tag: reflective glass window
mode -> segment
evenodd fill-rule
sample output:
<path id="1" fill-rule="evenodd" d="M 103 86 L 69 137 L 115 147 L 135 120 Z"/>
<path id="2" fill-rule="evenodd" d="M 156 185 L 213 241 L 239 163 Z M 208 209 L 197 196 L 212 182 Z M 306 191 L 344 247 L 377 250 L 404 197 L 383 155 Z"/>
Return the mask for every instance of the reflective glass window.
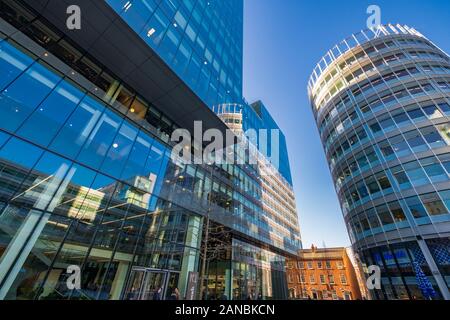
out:
<path id="1" fill-rule="evenodd" d="M 437 193 L 429 193 L 431 194 L 420 195 L 421 199 L 424 205 L 428 212 L 431 216 L 438 215 L 440 215 L 448 213 L 448 212 L 443 203 L 439 197 Z"/>
<path id="2" fill-rule="evenodd" d="M 122 170 L 126 162 L 134 144 L 137 134 L 137 129 L 124 121 L 117 135 L 114 139 L 112 145 L 107 154 L 103 164 L 101 168 L 102 171 L 109 173 L 118 178 L 120 178 Z"/>
<path id="3" fill-rule="evenodd" d="M 76 157 L 80 149 L 94 129 L 94 135 L 98 130 L 97 122 L 101 117 L 105 109 L 102 104 L 99 103 L 94 99 L 88 96 L 87 95 L 66 122 L 56 137 L 51 144 L 50 148 L 72 158 Z"/>
<path id="4" fill-rule="evenodd" d="M 17 49 L 7 41 L 0 41 L 0 72 L 2 76 L 0 80 L 0 91 L 7 85 L 11 82 L 33 62 L 31 58 Z"/>
<path id="5" fill-rule="evenodd" d="M 39 63 L 35 63 L 8 87 L 4 90 L 0 96 L 0 123 L 4 128 L 15 131 L 20 125 L 44 99 L 56 85 L 60 78 L 45 67 Z"/>
<path id="6" fill-rule="evenodd" d="M 111 111 L 107 109 L 102 115 L 89 135 L 86 139 L 86 141 L 77 159 L 82 162 L 86 163 L 95 168 L 99 168 L 109 150 L 112 149 L 119 149 L 118 143 L 114 141 L 117 132 L 123 119 Z"/>
<path id="7" fill-rule="evenodd" d="M 60 128 L 81 100 L 84 94 L 68 83 L 64 81 L 59 84 L 36 110 L 32 114 L 18 131 L 19 135 L 27 138 L 36 143 L 47 146 L 54 137 Z"/>
<path id="8" fill-rule="evenodd" d="M 427 212 L 422 204 L 420 200 L 416 195 L 415 197 L 407 198 L 406 201 L 407 205 L 410 210 L 413 217 L 417 219 L 427 217 Z"/>

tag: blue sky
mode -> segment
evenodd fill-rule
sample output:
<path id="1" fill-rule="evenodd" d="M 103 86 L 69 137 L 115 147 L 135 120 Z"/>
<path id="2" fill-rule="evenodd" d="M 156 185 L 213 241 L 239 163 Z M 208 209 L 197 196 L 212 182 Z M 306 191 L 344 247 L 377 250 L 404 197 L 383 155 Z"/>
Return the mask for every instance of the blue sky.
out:
<path id="1" fill-rule="evenodd" d="M 306 89 L 309 76 L 319 59 L 333 46 L 351 34 L 365 28 L 367 18 L 366 9 L 371 4 L 380 5 L 383 23 L 398 23 L 405 24 L 418 30 L 445 51 L 450 54 L 450 0 L 404 0 L 376 1 L 354 0 L 337 1 L 327 0 L 244 0 L 245 5 L 244 58 L 244 96 L 250 101 L 262 99 L 286 135 L 304 247 L 308 248 L 313 243 L 321 247 L 324 243 L 327 247 L 349 245 L 349 240 L 319 137 L 310 108 Z"/>

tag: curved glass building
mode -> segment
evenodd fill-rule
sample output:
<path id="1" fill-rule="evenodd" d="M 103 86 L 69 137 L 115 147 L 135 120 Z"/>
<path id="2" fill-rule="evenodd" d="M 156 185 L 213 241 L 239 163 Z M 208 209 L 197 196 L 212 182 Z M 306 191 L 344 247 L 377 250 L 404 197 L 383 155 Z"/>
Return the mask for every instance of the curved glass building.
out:
<path id="1" fill-rule="evenodd" d="M 348 38 L 337 45 L 324 56 L 314 70 L 308 85 L 308 93 L 342 209 L 345 221 L 354 249 L 365 266 L 378 265 L 381 269 L 381 289 L 371 291 L 374 299 L 449 299 L 450 273 L 450 97 L 450 60 L 448 55 L 415 29 L 406 26 L 389 24 L 374 30 L 365 30 Z"/>

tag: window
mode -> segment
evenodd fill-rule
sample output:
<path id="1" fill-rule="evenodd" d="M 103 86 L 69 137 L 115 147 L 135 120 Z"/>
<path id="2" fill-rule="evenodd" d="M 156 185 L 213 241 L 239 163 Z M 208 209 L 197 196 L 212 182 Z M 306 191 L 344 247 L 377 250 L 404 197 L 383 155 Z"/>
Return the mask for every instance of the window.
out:
<path id="1" fill-rule="evenodd" d="M 129 108 L 129 114 L 134 116 L 138 118 L 139 119 L 144 119 L 146 116 L 147 110 L 148 108 L 145 102 L 138 98 L 135 98 L 133 102 Z"/>
<path id="2" fill-rule="evenodd" d="M 411 95 L 414 95 L 419 94 L 423 92 L 423 89 L 419 86 L 418 85 L 416 86 L 410 87 L 408 90 Z"/>
<path id="3" fill-rule="evenodd" d="M 77 158 L 80 161 L 87 163 L 97 170 L 103 161 L 105 156 L 110 149 L 114 149 L 120 147 L 114 139 L 123 119 L 122 119 L 107 108 L 97 123 L 95 128 L 91 128 L 92 130 L 91 134 L 85 137 L 86 138 L 86 142 Z"/>
<path id="4" fill-rule="evenodd" d="M 447 114 L 448 113 L 450 112 L 450 105 L 447 103 L 440 103 L 439 106 L 443 112 Z"/>
<path id="5" fill-rule="evenodd" d="M 336 290 L 333 290 L 332 292 L 332 296 L 333 300 L 339 300 L 339 298 L 336 292 Z"/>
<path id="6" fill-rule="evenodd" d="M 331 269 L 331 261 L 326 261 L 326 269 Z"/>
<path id="7" fill-rule="evenodd" d="M 345 274 L 341 274 L 340 276 L 340 280 L 341 284 L 345 285 L 347 284 L 347 280 Z"/>
<path id="8" fill-rule="evenodd" d="M 394 222 L 390 213 L 388 209 L 384 204 L 383 206 L 377 207 L 377 210 L 379 218 L 382 224 L 382 225 L 386 226 L 387 225 L 393 224 Z"/>
<path id="9" fill-rule="evenodd" d="M 357 156 L 356 154 L 358 164 L 361 169 L 364 170 L 364 169 L 369 163 L 366 157 L 360 153 Z"/>
<path id="10" fill-rule="evenodd" d="M 88 138 L 92 139 L 95 137 L 89 137 L 93 129 L 94 131 L 94 135 L 98 132 L 97 137 L 101 132 L 101 125 L 97 123 L 101 117 L 105 128 L 109 125 L 103 121 L 106 119 L 101 116 L 105 109 L 104 106 L 95 99 L 89 96 L 86 96 L 67 120 L 52 143 L 50 148 L 69 157 L 75 157 L 84 143 Z M 92 157 L 99 152 L 106 152 L 107 145 L 103 144 L 101 149 L 93 151 Z M 106 136 L 110 139 L 114 139 L 114 134 L 112 137 Z M 80 136 L 80 131 L 84 134 Z"/>
<path id="11" fill-rule="evenodd" d="M 409 180 L 406 174 L 403 170 L 401 166 L 398 166 L 393 168 L 392 167 L 391 171 L 395 178 L 398 184 L 401 189 L 408 188 L 411 186 L 409 182 Z"/>
<path id="12" fill-rule="evenodd" d="M 311 284 L 314 284 L 315 282 L 315 278 L 314 274 L 312 274 L 310 275 L 310 279 L 309 279 Z"/>
<path id="13" fill-rule="evenodd" d="M 438 118 L 443 117 L 443 115 L 438 108 L 434 105 L 430 105 L 422 108 L 425 113 L 428 117 L 430 119 L 434 119 Z"/>
<path id="14" fill-rule="evenodd" d="M 411 154 L 411 152 L 408 145 L 402 136 L 395 136 L 389 140 L 394 151 L 397 156 L 398 157 L 402 157 Z"/>
<path id="15" fill-rule="evenodd" d="M 393 118 L 396 124 L 400 125 L 401 124 L 405 124 L 405 123 L 409 122 L 409 118 L 405 112 L 401 112 L 401 113 L 394 115 Z"/>
<path id="16" fill-rule="evenodd" d="M 372 177 L 370 177 L 366 179 L 365 182 L 369 190 L 370 194 L 374 194 L 380 191 L 380 188 L 378 184 L 374 178 Z"/>
<path id="17" fill-rule="evenodd" d="M 326 282 L 325 275 L 321 274 L 320 277 L 320 283 L 322 284 L 326 284 Z"/>
<path id="18" fill-rule="evenodd" d="M 407 141 L 410 147 L 413 151 L 418 152 L 424 151 L 428 149 L 428 147 L 425 142 L 421 135 L 418 131 L 412 131 L 405 134 L 405 138 Z"/>
<path id="19" fill-rule="evenodd" d="M 443 138 L 434 127 L 428 127 L 424 128 L 421 128 L 420 130 L 425 139 L 431 147 L 435 148 L 442 147 L 446 145 Z"/>
<path id="20" fill-rule="evenodd" d="M 378 122 L 373 122 L 375 123 L 369 124 L 369 125 L 373 133 L 375 134 L 379 132 L 381 132 L 381 129 L 382 131 L 380 124 L 379 126 Z"/>
<path id="21" fill-rule="evenodd" d="M 357 189 L 359 194 L 362 199 L 366 198 L 369 194 L 367 189 L 364 183 L 363 182 L 359 182 L 357 185 Z"/>
<path id="22" fill-rule="evenodd" d="M 396 201 L 389 204 L 390 209 L 395 222 L 401 222 L 406 221 L 406 217 L 400 205 L 397 201 Z"/>
<path id="23" fill-rule="evenodd" d="M 337 268 L 338 269 L 343 269 L 344 268 L 343 261 L 338 261 L 336 262 Z"/>
<path id="24" fill-rule="evenodd" d="M 446 214 L 447 210 L 436 192 L 433 193 L 428 194 L 424 195 L 421 195 L 421 199 L 426 209 L 431 216 Z"/>
<path id="25" fill-rule="evenodd" d="M 366 211 L 367 217 L 371 227 L 373 233 L 376 233 L 382 231 L 380 230 L 375 230 L 380 227 L 380 223 L 376 214 L 376 212 L 374 208 L 370 208 L 370 209 Z M 343 269 L 344 267 L 342 261 L 340 261 L 341 267 L 338 266 L 338 269 Z"/>
<path id="26" fill-rule="evenodd" d="M 323 267 L 322 262 L 320 261 L 317 262 L 317 267 L 318 269 L 322 269 Z"/>
<path id="27" fill-rule="evenodd" d="M 439 125 L 438 129 L 441 136 L 443 138 L 447 145 L 450 145 L 450 126 L 447 124 L 445 124 L 440 126 Z"/>
<path id="28" fill-rule="evenodd" d="M 420 108 L 416 108 L 408 111 L 407 112 L 411 119 L 416 120 L 416 121 L 421 119 L 425 119 L 425 115 L 421 109 Z"/>
<path id="29" fill-rule="evenodd" d="M 405 170 L 411 182 L 414 186 L 418 186 L 426 184 L 429 182 L 425 173 L 422 168 L 418 162 L 414 161 L 415 162 L 410 162 L 404 165 Z"/>
<path id="30" fill-rule="evenodd" d="M 122 125 L 113 141 L 112 148 L 109 149 L 104 160 L 101 168 L 102 172 L 108 172 L 117 178 L 120 178 L 120 175 L 128 159 L 129 154 L 132 149 L 134 145 L 134 142 L 138 134 L 137 129 L 132 126 L 125 121 Z"/>
<path id="31" fill-rule="evenodd" d="M 380 121 L 380 125 L 383 129 L 383 130 L 387 131 L 395 127 L 395 124 L 393 120 L 389 117 L 385 119 Z"/>
<path id="32" fill-rule="evenodd" d="M 334 276 L 333 275 L 329 275 L 328 278 L 329 278 L 329 282 L 330 284 L 334 284 L 335 283 L 334 278 Z"/>
<path id="33" fill-rule="evenodd" d="M 382 153 L 386 159 L 392 158 L 394 155 L 394 151 L 391 146 L 389 142 L 386 140 L 383 141 L 379 143 L 379 147 Z"/>
<path id="34" fill-rule="evenodd" d="M 60 80 L 60 77 L 49 71 L 49 67 L 35 63 L 9 86 L 0 96 L 0 125 L 4 128 L 14 132 L 30 114 L 38 107 Z"/>
<path id="35" fill-rule="evenodd" d="M 426 211 L 420 200 L 417 196 L 409 198 L 408 199 L 407 197 L 406 202 L 411 213 L 415 219 L 423 218 L 428 216 Z"/>
<path id="36" fill-rule="evenodd" d="M 12 81 L 34 61 L 23 53 L 17 49 L 7 41 L 0 41 L 0 72 L 2 76 L 0 80 L 0 90 L 3 90 L 4 87 Z"/>
<path id="37" fill-rule="evenodd" d="M 304 262 L 302 261 L 298 261 L 297 264 L 299 269 L 304 269 L 305 265 L 304 267 Z"/>
<path id="38" fill-rule="evenodd" d="M 450 211 L 450 190 L 445 190 L 447 191 L 442 191 L 439 193 L 447 208 L 447 213 L 449 209 Z"/>
<path id="39" fill-rule="evenodd" d="M 441 165 L 435 157 L 430 157 L 428 158 L 422 159 L 420 162 L 422 165 L 429 178 L 430 178 L 432 182 L 437 182 L 444 181 L 448 179 L 447 175 L 445 171 L 442 167 Z"/>
<path id="40" fill-rule="evenodd" d="M 19 135 L 27 138 L 36 143 L 47 146 L 54 137 L 83 97 L 84 93 L 75 88 L 67 82 L 63 81 L 44 101 L 29 117 L 18 131 Z"/>
<path id="41" fill-rule="evenodd" d="M 308 269 L 313 269 L 313 265 L 312 261 L 308 261 L 307 264 Z"/>
<path id="42" fill-rule="evenodd" d="M 382 190 L 385 190 L 391 188 L 391 185 L 388 179 L 384 174 L 383 176 L 382 176 L 378 178 L 378 182 Z"/>
<path id="43" fill-rule="evenodd" d="M 370 148 L 367 148 L 366 153 L 367 158 L 371 164 L 373 164 L 378 161 L 378 158 L 375 152 L 372 147 L 368 147 Z"/>
<path id="44" fill-rule="evenodd" d="M 445 90 L 450 89 L 450 83 L 444 82 L 446 81 L 440 81 L 442 82 L 438 82 L 438 87 L 441 89 Z"/>

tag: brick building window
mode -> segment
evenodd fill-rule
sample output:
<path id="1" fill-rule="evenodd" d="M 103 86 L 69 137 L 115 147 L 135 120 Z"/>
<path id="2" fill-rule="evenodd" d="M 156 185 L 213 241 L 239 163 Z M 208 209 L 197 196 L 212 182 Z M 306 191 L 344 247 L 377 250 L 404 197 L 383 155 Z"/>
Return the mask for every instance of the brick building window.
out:
<path id="1" fill-rule="evenodd" d="M 334 276 L 333 275 L 329 275 L 329 282 L 330 284 L 334 284 L 335 283 L 334 280 Z"/>
<path id="2" fill-rule="evenodd" d="M 326 282 L 325 275 L 321 274 L 320 277 L 320 282 L 321 284 L 325 284 Z"/>
<path id="3" fill-rule="evenodd" d="M 347 284 L 347 280 L 345 274 L 341 274 L 340 276 L 340 280 L 343 285 L 346 285 Z"/>

